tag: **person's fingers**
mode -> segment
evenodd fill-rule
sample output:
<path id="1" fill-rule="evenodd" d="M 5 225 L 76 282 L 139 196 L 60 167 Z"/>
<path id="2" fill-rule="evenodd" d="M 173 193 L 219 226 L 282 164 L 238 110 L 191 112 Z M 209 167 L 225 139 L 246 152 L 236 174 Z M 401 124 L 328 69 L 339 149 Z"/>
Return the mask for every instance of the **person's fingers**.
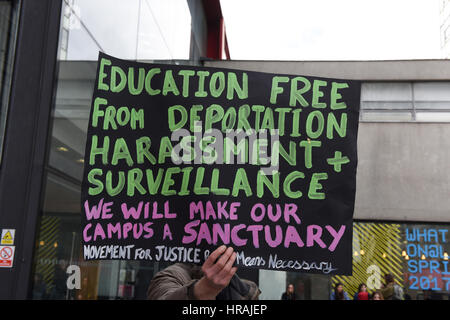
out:
<path id="1" fill-rule="evenodd" d="M 211 253 L 204 263 L 203 266 L 203 268 L 207 269 L 211 267 L 215 262 L 218 258 L 218 257 L 224 253 L 226 249 L 226 245 L 222 245 Z"/>
<path id="2" fill-rule="evenodd" d="M 231 256 L 234 250 L 232 247 L 229 247 L 222 255 L 217 261 L 211 269 L 213 274 L 219 274 L 226 264 Z"/>
<path id="3" fill-rule="evenodd" d="M 238 268 L 237 267 L 233 267 L 233 269 L 232 267 L 228 274 L 224 279 L 223 277 L 223 281 L 226 287 L 227 284 L 228 285 L 231 279 L 234 275 L 236 272 Z"/>
<path id="4" fill-rule="evenodd" d="M 237 256 L 236 252 L 233 252 L 233 253 L 230 258 L 225 265 L 218 275 L 219 278 L 226 278 L 229 274 L 235 261 Z"/>
<path id="5" fill-rule="evenodd" d="M 237 257 L 237 253 L 235 252 L 233 252 L 233 253 L 227 262 L 222 271 L 227 272 L 229 272 L 233 266 L 234 263 Z"/>

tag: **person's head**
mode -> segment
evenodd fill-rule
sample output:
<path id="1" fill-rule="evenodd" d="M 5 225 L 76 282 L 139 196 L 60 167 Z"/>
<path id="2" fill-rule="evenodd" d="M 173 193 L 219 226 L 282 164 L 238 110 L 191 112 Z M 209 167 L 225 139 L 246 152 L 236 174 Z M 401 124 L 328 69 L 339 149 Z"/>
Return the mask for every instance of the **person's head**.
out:
<path id="1" fill-rule="evenodd" d="M 367 288 L 366 284 L 362 283 L 361 283 L 358 288 L 358 293 L 361 292 L 367 292 Z"/>
<path id="2" fill-rule="evenodd" d="M 386 284 L 392 283 L 394 282 L 394 278 L 392 274 L 385 274 L 385 276 L 384 276 Z"/>
<path id="3" fill-rule="evenodd" d="M 34 278 L 35 283 L 39 283 L 43 281 L 43 278 L 42 274 L 38 273 L 35 273 Z"/>
<path id="4" fill-rule="evenodd" d="M 335 291 L 339 293 L 343 292 L 344 288 L 342 283 L 337 283 L 335 286 Z"/>
<path id="5" fill-rule="evenodd" d="M 286 289 L 287 292 L 292 294 L 293 292 L 294 294 L 294 286 L 293 284 L 289 284 L 287 287 L 287 291 Z"/>
<path id="6" fill-rule="evenodd" d="M 344 287 L 342 283 L 337 283 L 335 286 L 334 293 L 335 291 L 335 299 L 338 300 L 344 300 Z"/>
<path id="7" fill-rule="evenodd" d="M 432 289 L 427 289 L 429 290 L 423 290 L 424 296 L 423 294 L 424 298 L 425 299 L 430 299 L 433 292 Z"/>
<path id="8" fill-rule="evenodd" d="M 66 271 L 67 266 L 68 268 L 69 262 L 67 260 L 63 259 L 61 259 L 57 265 L 57 267 L 58 267 L 63 270 Z"/>
<path id="9" fill-rule="evenodd" d="M 373 295 L 372 300 L 383 300 L 383 298 L 380 292 L 376 291 Z"/>

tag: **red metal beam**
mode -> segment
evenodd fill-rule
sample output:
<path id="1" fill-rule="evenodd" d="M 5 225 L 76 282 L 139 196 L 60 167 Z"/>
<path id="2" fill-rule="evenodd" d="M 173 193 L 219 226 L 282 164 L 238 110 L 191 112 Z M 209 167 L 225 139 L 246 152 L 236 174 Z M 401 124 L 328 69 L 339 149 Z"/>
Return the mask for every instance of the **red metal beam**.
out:
<path id="1" fill-rule="evenodd" d="M 207 57 L 213 59 L 219 60 L 226 59 L 230 59 L 230 57 L 225 26 L 220 4 L 220 0 L 202 0 L 202 2 L 206 18 L 207 26 Z"/>

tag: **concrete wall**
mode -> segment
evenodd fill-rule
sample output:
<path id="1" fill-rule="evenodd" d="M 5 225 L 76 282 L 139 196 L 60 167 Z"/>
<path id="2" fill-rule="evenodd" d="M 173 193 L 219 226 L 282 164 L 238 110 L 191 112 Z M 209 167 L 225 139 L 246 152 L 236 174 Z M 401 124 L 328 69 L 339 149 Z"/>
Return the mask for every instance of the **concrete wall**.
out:
<path id="1" fill-rule="evenodd" d="M 366 219 L 380 219 L 406 221 L 435 221 L 450 222 L 450 123 L 360 123 L 358 138 L 358 155 L 357 188 L 355 210 L 355 218 Z"/>
<path id="2" fill-rule="evenodd" d="M 314 76 L 331 77 L 347 79 L 364 80 L 396 81 L 417 80 L 425 81 L 428 80 L 450 80 L 450 60 L 403 60 L 381 61 L 236 61 L 232 60 L 230 61 L 205 61 L 205 66 L 230 68 L 273 73 L 298 74 Z"/>
<path id="3" fill-rule="evenodd" d="M 357 189 L 354 219 L 450 222 L 450 123 L 413 123 L 361 122 L 358 137 L 358 158 Z M 430 61 L 363 62 L 269 62 L 247 61 L 219 61 L 205 62 L 206 66 L 233 68 L 267 72 L 376 80 L 443 80 L 450 75 L 450 61 Z M 428 66 L 434 66 L 431 70 Z"/>

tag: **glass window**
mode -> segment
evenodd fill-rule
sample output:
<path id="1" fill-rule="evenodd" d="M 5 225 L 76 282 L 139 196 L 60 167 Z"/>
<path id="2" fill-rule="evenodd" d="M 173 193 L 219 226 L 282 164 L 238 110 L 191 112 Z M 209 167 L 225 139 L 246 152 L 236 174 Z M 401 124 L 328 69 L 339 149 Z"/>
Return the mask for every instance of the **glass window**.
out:
<path id="1" fill-rule="evenodd" d="M 450 122 L 450 112 L 416 112 L 416 121 L 431 122 Z"/>
<path id="2" fill-rule="evenodd" d="M 117 0 L 64 0 L 62 16 L 62 26 L 60 42 L 60 60 L 97 60 L 98 51 L 102 51 L 122 59 L 138 59 L 142 60 L 159 59 L 189 59 L 191 28 L 191 15 L 186 1 L 182 0 L 165 1 L 157 0 L 131 0 L 127 1 Z"/>
<path id="3" fill-rule="evenodd" d="M 450 225 L 434 224 L 355 222 L 353 232 L 353 267 L 352 276 L 336 276 L 314 275 L 290 272 L 282 272 L 261 270 L 259 274 L 259 286 L 263 292 L 261 296 L 262 299 L 280 299 L 288 284 L 293 284 L 298 299 L 303 300 L 317 299 L 328 300 L 335 285 L 341 282 L 350 300 L 354 299 L 357 295 L 360 284 L 366 284 L 370 296 L 376 291 L 383 292 L 384 281 L 384 274 L 391 274 L 396 282 L 403 290 L 405 299 L 421 300 L 427 299 L 450 300 L 450 267 L 449 260 L 450 244 L 449 237 Z M 389 291 L 384 291 L 387 296 Z"/>
<path id="4" fill-rule="evenodd" d="M 363 83 L 361 89 L 361 108 L 360 119 L 363 121 L 412 121 L 414 118 L 413 106 L 412 83 L 388 82 L 369 82 L 367 83 Z"/>
<path id="5" fill-rule="evenodd" d="M 375 111 L 369 111 L 363 110 L 361 113 L 361 120 L 366 121 L 387 121 L 385 122 L 392 121 L 409 121 L 413 120 L 413 117 L 412 112 L 408 111 L 400 112 L 395 112 L 391 111 L 387 112 Z"/>
<path id="6" fill-rule="evenodd" d="M 448 300 L 450 295 L 450 271 L 448 263 L 448 254 L 450 249 L 449 230 L 449 225 L 366 223 L 354 223 L 353 255 L 353 275 L 349 277 L 336 276 L 332 278 L 332 284 L 342 283 L 352 298 L 357 292 L 358 286 L 362 283 L 366 284 L 369 292 L 380 290 L 385 282 L 383 278 L 386 273 L 392 274 L 395 280 L 403 289 L 406 299 L 443 299 Z"/>
<path id="7" fill-rule="evenodd" d="M 7 115 L 9 100 L 9 94 L 11 83 L 13 64 L 13 58 L 15 50 L 15 45 L 18 22 L 18 9 L 19 3 L 16 1 L 0 1 L 0 160 L 2 155 L 4 132 L 7 119 Z"/>
<path id="8" fill-rule="evenodd" d="M 413 109 L 412 100 L 412 92 L 410 83 L 363 83 L 361 91 L 361 104 L 363 109 Z"/>
<path id="9" fill-rule="evenodd" d="M 86 0 L 65 0 L 62 7 L 59 47 L 59 65 L 56 86 L 56 94 L 52 117 L 52 124 L 44 194 L 44 202 L 36 243 L 33 285 L 31 295 L 33 299 L 145 299 L 149 282 L 155 273 L 169 264 L 131 261 L 83 261 L 80 235 L 81 227 L 80 222 L 81 218 L 80 197 L 84 153 L 88 121 L 96 70 L 96 62 L 99 50 L 123 59 L 164 59 L 165 63 L 175 63 L 175 59 L 189 59 L 191 32 L 191 18 L 186 1 L 136 0 L 129 1 L 109 0 L 90 1 Z M 74 266 L 80 270 L 80 287 L 67 288 L 68 266 Z M 195 64 L 199 61 L 187 60 L 185 64 Z"/>
<path id="10" fill-rule="evenodd" d="M 370 82 L 362 84 L 361 93 L 361 121 L 394 121 L 441 122 L 450 122 L 450 82 Z"/>
<path id="11" fill-rule="evenodd" d="M 421 109 L 434 110 L 439 109 L 450 110 L 450 82 L 424 82 L 420 83 L 414 83 L 414 95 L 415 107 L 417 110 Z"/>

